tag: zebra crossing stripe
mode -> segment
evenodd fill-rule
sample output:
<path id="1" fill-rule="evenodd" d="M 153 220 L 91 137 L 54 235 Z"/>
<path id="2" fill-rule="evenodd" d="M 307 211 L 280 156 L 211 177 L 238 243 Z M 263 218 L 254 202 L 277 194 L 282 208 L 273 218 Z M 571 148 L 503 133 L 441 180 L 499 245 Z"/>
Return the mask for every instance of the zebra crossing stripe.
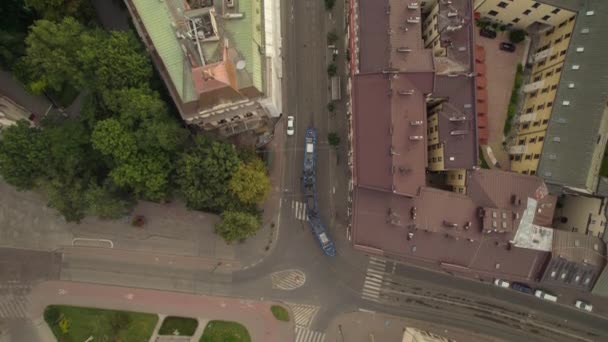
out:
<path id="1" fill-rule="evenodd" d="M 311 330 L 299 327 L 296 326 L 296 342 L 324 342 L 325 338 L 325 334 L 321 332 Z"/>
<path id="2" fill-rule="evenodd" d="M 290 270 L 280 271 L 272 273 L 271 277 L 272 281 L 272 287 L 283 290 L 293 290 L 303 286 L 306 280 L 306 276 L 305 273 L 299 270 L 295 269 L 296 270 Z"/>
<path id="3" fill-rule="evenodd" d="M 313 320 L 319 309 L 318 306 L 299 304 L 289 303 L 285 303 L 290 306 L 294 315 L 294 321 L 296 325 L 305 328 L 309 327 Z"/>
<path id="4" fill-rule="evenodd" d="M 0 318 L 26 318 L 25 298 L 14 298 L 5 301 L 0 304 Z"/>
<path id="5" fill-rule="evenodd" d="M 307 218 L 306 212 L 307 204 L 302 202 L 296 201 L 292 201 L 292 209 L 294 213 L 294 215 L 297 220 L 304 221 L 308 221 L 308 216 Z"/>

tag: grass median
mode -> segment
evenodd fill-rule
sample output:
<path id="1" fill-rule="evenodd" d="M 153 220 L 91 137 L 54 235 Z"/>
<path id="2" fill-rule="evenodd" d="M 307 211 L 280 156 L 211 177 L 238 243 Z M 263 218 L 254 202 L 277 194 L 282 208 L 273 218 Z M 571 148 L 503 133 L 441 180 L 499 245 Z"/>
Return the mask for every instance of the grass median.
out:
<path id="1" fill-rule="evenodd" d="M 82 342 L 92 337 L 94 341 L 118 341 L 147 342 L 150 338 L 158 320 L 158 315 L 152 314 L 123 311 L 108 310 L 92 308 L 67 306 L 57 306 L 53 305 L 46 308 L 44 314 L 44 318 L 58 341 L 67 342 Z"/>
<path id="2" fill-rule="evenodd" d="M 215 320 L 209 322 L 206 327 L 200 340 L 200 342 L 251 342 L 251 338 L 246 328 L 239 323 L 231 321 L 225 321 Z"/>
<path id="3" fill-rule="evenodd" d="M 288 311 L 283 307 L 278 305 L 274 305 L 272 306 L 271 307 L 271 311 L 273 315 L 277 320 L 282 321 L 288 322 L 290 320 Z"/>
<path id="4" fill-rule="evenodd" d="M 196 330 L 198 323 L 196 319 L 192 318 L 181 317 L 173 316 L 167 316 L 164 320 L 159 330 L 159 335 L 167 335 L 188 336 L 192 336 Z"/>

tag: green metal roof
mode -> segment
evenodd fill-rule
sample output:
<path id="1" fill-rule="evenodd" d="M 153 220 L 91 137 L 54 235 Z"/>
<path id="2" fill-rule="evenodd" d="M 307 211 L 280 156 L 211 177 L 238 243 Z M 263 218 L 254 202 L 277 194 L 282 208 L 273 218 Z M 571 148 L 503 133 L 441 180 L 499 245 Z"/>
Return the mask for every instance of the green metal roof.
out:
<path id="1" fill-rule="evenodd" d="M 593 167 L 593 154 L 598 149 L 604 150 L 605 140 L 598 144 L 598 136 L 607 132 L 601 131 L 600 124 L 603 119 L 608 98 L 608 59 L 605 55 L 608 51 L 608 27 L 605 23 L 608 13 L 608 0 L 589 0 L 584 2 L 560 0 L 552 0 L 551 3 L 579 3 L 577 18 L 570 42 L 545 139 L 537 173 L 549 183 L 595 191 L 594 187 L 597 182 L 599 167 Z M 588 11 L 593 11 L 593 15 L 588 15 Z M 577 51 L 579 47 L 585 51 Z M 573 69 L 574 64 L 579 66 Z"/>
<path id="2" fill-rule="evenodd" d="M 172 26 L 172 17 L 169 9 L 164 1 L 152 0 L 132 0 L 149 36 L 153 43 L 154 47 L 160 56 L 164 65 L 168 72 L 169 76 L 183 103 L 194 101 L 197 97 L 191 77 L 191 71 L 185 60 L 184 54 L 178 40 L 175 32 Z"/>

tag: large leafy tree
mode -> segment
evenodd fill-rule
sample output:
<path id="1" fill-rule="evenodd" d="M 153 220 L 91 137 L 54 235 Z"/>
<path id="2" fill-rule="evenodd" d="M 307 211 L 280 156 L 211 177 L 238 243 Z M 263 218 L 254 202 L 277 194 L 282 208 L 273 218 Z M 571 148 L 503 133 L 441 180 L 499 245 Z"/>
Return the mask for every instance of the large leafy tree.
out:
<path id="1" fill-rule="evenodd" d="M 67 16 L 78 18 L 85 22 L 92 18 L 93 13 L 90 1 L 86 0 L 24 0 L 28 7 L 34 9 L 43 18 L 51 20 L 58 21 Z"/>
<path id="2" fill-rule="evenodd" d="M 223 237 L 226 242 L 241 241 L 255 234 L 261 225 L 258 217 L 250 213 L 238 211 L 226 211 L 221 214 L 222 221 L 216 225 L 215 229 L 216 233 Z"/>
<path id="3" fill-rule="evenodd" d="M 83 40 L 83 45 L 78 54 L 79 61 L 84 66 L 85 72 L 92 82 L 94 88 L 102 92 L 131 87 L 141 87 L 148 84 L 152 77 L 153 72 L 151 62 L 141 48 L 141 44 L 131 32 L 113 31 L 108 35 L 101 31 L 91 31 Z"/>
<path id="4" fill-rule="evenodd" d="M 233 199 L 229 191 L 228 185 L 232 176 L 237 169 L 240 163 L 237 152 L 233 145 L 198 137 L 195 141 L 194 147 L 182 155 L 177 164 L 176 180 L 188 206 L 193 209 L 200 210 L 204 209 L 219 212 L 228 208 Z"/>
<path id="5" fill-rule="evenodd" d="M 77 88 L 84 83 L 83 73 L 77 58 L 78 52 L 82 45 L 85 28 L 73 18 L 67 17 L 60 22 L 45 20 L 36 21 L 26 39 L 26 54 L 21 61 L 19 76 L 33 92 L 42 92 L 48 89 L 59 91 L 67 85 Z"/>
<path id="6" fill-rule="evenodd" d="M 266 197 L 270 188 L 270 183 L 264 164 L 261 160 L 256 158 L 246 163 L 241 163 L 233 176 L 229 184 L 229 187 L 232 193 L 243 203 L 249 205 L 258 204 L 262 202 Z"/>
<path id="7" fill-rule="evenodd" d="M 27 121 L 20 121 L 15 125 L 9 127 L 3 131 L 0 141 L 0 173 L 6 182 L 20 189 L 30 189 L 34 186 L 37 179 L 44 174 L 44 161 L 47 151 L 47 147 L 41 135 L 41 131 L 36 128 L 32 128 Z"/>
<path id="8" fill-rule="evenodd" d="M 116 219 L 124 216 L 128 214 L 134 204 L 134 200 L 132 197 L 113 186 L 111 182 L 107 181 L 101 186 L 95 183 L 91 183 L 85 193 L 84 198 L 86 202 L 87 212 L 89 214 L 95 215 L 103 219 Z"/>

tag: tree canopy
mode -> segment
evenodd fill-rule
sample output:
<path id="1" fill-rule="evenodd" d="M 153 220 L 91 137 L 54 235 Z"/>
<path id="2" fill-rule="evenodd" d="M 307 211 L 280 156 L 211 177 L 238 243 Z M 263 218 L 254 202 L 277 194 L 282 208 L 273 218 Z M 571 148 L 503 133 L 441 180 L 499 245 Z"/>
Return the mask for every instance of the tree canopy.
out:
<path id="1" fill-rule="evenodd" d="M 58 21 L 68 16 L 78 18 L 85 22 L 91 19 L 93 15 L 93 13 L 90 1 L 86 0 L 25 0 L 25 4 L 40 14 L 41 17 L 50 20 Z"/>
<path id="2" fill-rule="evenodd" d="M 200 137 L 196 137 L 194 146 L 188 151 L 182 155 L 177 164 L 177 175 L 176 180 L 189 208 L 200 210 L 204 209 L 218 212 L 227 209 L 232 199 L 229 192 L 228 185 L 233 174 L 238 168 L 240 162 L 236 149 L 232 145 Z"/>
<path id="3" fill-rule="evenodd" d="M 246 163 L 241 163 L 232 178 L 229 184 L 229 187 L 232 193 L 242 202 L 249 205 L 261 203 L 266 197 L 270 188 L 270 181 L 266 174 L 265 164 L 261 160 L 256 158 Z"/>
<path id="4" fill-rule="evenodd" d="M 258 217 L 250 213 L 238 211 L 226 211 L 221 214 L 222 221 L 216 225 L 216 233 L 223 237 L 226 242 L 241 241 L 249 237 L 254 235 L 261 225 Z"/>
<path id="5" fill-rule="evenodd" d="M 35 185 L 35 181 L 43 174 L 43 161 L 45 157 L 47 147 L 41 135 L 41 131 L 36 128 L 32 128 L 27 121 L 19 121 L 16 125 L 6 128 L 3 132 L 0 141 L 0 173 L 6 182 L 20 189 L 30 189 Z"/>

